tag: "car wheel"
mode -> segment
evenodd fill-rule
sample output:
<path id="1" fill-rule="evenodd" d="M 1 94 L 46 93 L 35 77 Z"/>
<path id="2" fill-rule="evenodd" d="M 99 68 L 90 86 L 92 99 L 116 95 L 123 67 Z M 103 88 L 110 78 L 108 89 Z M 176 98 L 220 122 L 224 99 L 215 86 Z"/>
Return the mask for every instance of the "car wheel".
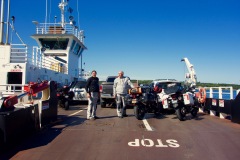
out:
<path id="1" fill-rule="evenodd" d="M 155 116 L 160 116 L 160 115 L 163 111 L 163 107 L 161 103 L 157 103 L 157 105 L 155 109 L 154 108 L 154 112 Z"/>
<path id="2" fill-rule="evenodd" d="M 100 98 L 100 104 L 101 108 L 105 108 L 106 106 L 106 102 L 102 100 L 104 99 Z"/>

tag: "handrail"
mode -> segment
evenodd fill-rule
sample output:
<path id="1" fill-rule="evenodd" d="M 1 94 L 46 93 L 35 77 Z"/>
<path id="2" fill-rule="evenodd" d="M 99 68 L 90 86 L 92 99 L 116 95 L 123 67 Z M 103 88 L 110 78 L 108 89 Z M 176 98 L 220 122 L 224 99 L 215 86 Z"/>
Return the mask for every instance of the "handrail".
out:
<path id="1" fill-rule="evenodd" d="M 7 96 L 11 95 L 20 94 L 25 92 L 24 89 L 24 85 L 20 84 L 0 84 L 0 88 L 6 87 L 4 88 L 7 88 L 3 90 L 2 88 L 0 91 L 1 95 Z M 19 89 L 20 88 L 22 89 Z"/>
<path id="2" fill-rule="evenodd" d="M 36 34 L 71 34 L 75 36 L 83 43 L 84 43 L 84 34 L 83 30 L 81 30 L 79 31 L 78 27 L 74 25 L 71 23 L 64 23 L 64 25 L 63 27 L 61 23 L 38 23 L 36 26 Z"/>
<path id="3" fill-rule="evenodd" d="M 203 87 L 206 89 L 206 93 L 209 93 L 209 98 L 213 98 L 213 95 L 214 93 L 218 93 L 218 98 L 221 99 L 223 98 L 223 94 L 229 94 L 230 95 L 230 99 L 233 99 L 233 87 L 229 86 L 231 87 Z M 223 89 L 226 89 L 230 91 L 228 92 L 224 92 Z M 219 90 L 217 92 L 213 90 L 215 89 Z M 208 90 L 209 88 L 209 92 Z"/>
<path id="4" fill-rule="evenodd" d="M 28 53 L 30 53 L 28 48 L 27 45 L 23 44 L 11 44 L 11 48 L 10 61 L 12 63 L 28 63 L 33 66 L 30 67 L 37 68 L 44 68 L 58 72 L 66 74 L 68 74 L 68 65 L 66 65 L 63 63 L 51 57 L 48 57 L 43 54 L 38 46 L 33 46 L 31 54 Z M 83 76 L 80 68 L 78 68 L 80 78 L 81 77 Z"/>

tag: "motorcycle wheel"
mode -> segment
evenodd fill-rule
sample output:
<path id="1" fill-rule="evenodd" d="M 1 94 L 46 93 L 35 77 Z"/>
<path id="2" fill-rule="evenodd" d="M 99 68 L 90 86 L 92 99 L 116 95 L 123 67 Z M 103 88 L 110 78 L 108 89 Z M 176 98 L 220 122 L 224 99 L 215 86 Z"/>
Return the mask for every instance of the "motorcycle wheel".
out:
<path id="1" fill-rule="evenodd" d="M 183 121 L 186 114 L 186 109 L 184 107 L 180 107 L 176 109 L 176 113 L 179 120 L 182 121 Z"/>
<path id="2" fill-rule="evenodd" d="M 69 101 L 67 99 L 66 102 L 65 101 L 64 106 L 65 110 L 68 110 L 69 108 Z"/>
<path id="3" fill-rule="evenodd" d="M 134 112 L 135 116 L 138 120 L 142 120 L 143 119 L 145 115 L 145 111 L 143 107 L 139 106 L 135 105 L 137 106 L 134 106 Z"/>
<path id="4" fill-rule="evenodd" d="M 193 108 L 191 112 L 192 117 L 196 117 L 198 112 L 198 108 Z"/>
<path id="5" fill-rule="evenodd" d="M 60 100 L 58 100 L 58 107 L 62 107 L 63 108 L 64 107 L 62 101 Z"/>

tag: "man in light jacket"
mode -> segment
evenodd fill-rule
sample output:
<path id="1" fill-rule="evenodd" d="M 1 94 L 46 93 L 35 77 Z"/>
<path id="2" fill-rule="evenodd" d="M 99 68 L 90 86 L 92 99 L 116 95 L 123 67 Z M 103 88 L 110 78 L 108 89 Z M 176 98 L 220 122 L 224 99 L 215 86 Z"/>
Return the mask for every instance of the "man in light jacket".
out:
<path id="1" fill-rule="evenodd" d="M 119 71 L 118 76 L 114 81 L 113 90 L 114 97 L 116 98 L 117 108 L 117 114 L 119 118 L 127 117 L 128 115 L 126 113 L 126 98 L 128 91 L 130 85 L 131 88 L 135 88 L 128 77 L 123 77 L 124 73 L 123 71 Z"/>

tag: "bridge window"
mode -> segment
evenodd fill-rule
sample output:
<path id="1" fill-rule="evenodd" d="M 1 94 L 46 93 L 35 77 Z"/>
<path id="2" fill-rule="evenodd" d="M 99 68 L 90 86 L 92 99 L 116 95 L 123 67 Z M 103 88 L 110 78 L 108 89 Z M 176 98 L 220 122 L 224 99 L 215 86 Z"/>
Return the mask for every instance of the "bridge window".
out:
<path id="1" fill-rule="evenodd" d="M 53 50 L 66 50 L 67 46 L 68 46 L 69 38 L 40 38 L 39 40 L 43 48 L 44 46 L 46 49 Z"/>
<path id="2" fill-rule="evenodd" d="M 76 42 L 74 39 L 72 42 L 71 49 L 70 50 L 72 51 L 74 46 Z"/>
<path id="3" fill-rule="evenodd" d="M 76 45 L 73 52 L 74 54 L 78 55 L 81 48 L 82 47 L 78 44 L 76 44 Z"/>

